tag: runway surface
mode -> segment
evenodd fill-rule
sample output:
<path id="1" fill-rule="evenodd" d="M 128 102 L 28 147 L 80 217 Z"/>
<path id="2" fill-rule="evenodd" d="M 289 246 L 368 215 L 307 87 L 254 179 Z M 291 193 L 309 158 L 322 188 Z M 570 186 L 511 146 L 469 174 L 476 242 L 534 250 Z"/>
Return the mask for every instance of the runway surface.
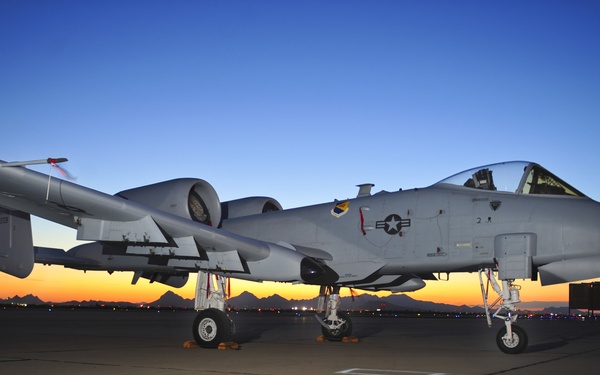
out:
<path id="1" fill-rule="evenodd" d="M 519 324 L 529 334 L 529 346 L 524 354 L 508 355 L 499 351 L 495 343 L 495 337 L 502 324 L 498 320 L 490 330 L 484 319 L 466 318 L 433 319 L 420 317 L 402 318 L 388 318 L 353 316 L 355 335 L 361 339 L 359 343 L 316 342 L 321 330 L 313 316 L 278 315 L 271 313 L 242 313 L 232 316 L 236 322 L 237 331 L 235 339 L 240 343 L 240 350 L 188 349 L 183 347 L 184 341 L 192 340 L 191 325 L 196 313 L 189 311 L 143 311 L 81 310 L 26 308 L 0 308 L 0 373 L 91 374 L 303 374 L 471 374 L 508 374 L 597 373 L 600 363 L 600 321 L 556 320 L 520 320 Z"/>

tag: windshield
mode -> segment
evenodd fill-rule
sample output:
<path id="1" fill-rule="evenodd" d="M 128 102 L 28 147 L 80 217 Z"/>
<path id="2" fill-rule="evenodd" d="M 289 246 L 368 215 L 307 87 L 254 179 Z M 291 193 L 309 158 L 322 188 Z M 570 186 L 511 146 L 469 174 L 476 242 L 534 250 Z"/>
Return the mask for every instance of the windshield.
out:
<path id="1" fill-rule="evenodd" d="M 586 196 L 553 174 L 537 164 L 523 161 L 501 163 L 475 168 L 456 174 L 437 183 L 438 184 L 451 184 L 476 189 L 508 192 L 520 194 L 539 194 L 564 195 L 585 197 Z"/>

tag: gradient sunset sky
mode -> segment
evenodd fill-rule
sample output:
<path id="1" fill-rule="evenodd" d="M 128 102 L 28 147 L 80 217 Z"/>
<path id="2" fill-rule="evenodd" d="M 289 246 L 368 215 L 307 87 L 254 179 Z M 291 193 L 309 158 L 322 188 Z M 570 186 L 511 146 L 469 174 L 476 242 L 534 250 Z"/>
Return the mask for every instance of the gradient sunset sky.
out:
<path id="1" fill-rule="evenodd" d="M 65 165 L 81 185 L 109 193 L 178 177 L 196 177 L 210 181 L 223 201 L 254 195 L 272 196 L 289 208 L 356 196 L 356 183 L 375 182 L 375 191 L 428 186 L 466 168 L 508 160 L 529 160 L 538 162 L 595 200 L 600 200 L 599 154 L 600 104 L 600 3 L 592 1 L 369 1 L 51 1 L 5 0 L 0 3 L 0 93 L 1 160 L 12 161 L 66 156 L 71 160 Z M 94 299 L 153 301 L 170 288 L 142 280 L 132 287 L 130 274 L 84 272 L 37 265 L 30 278 L 23 280 L 0 274 L 0 298 L 31 293 L 51 302 Z M 410 295 L 415 298 L 450 303 L 480 304 L 477 276 L 452 274 L 449 281 L 429 282 L 426 288 Z M 318 293 L 315 287 L 233 281 L 234 296 L 246 290 L 263 297 L 277 293 L 289 298 L 312 298 Z M 68 249 L 77 244 L 74 231 L 35 218 L 33 226 L 35 245 Z M 567 301 L 568 285 L 539 288 L 539 283 L 523 282 L 522 300 Z M 187 298 L 194 296 L 194 278 L 181 290 L 173 290 Z M 48 173 L 47 167 L 33 168 Z"/>

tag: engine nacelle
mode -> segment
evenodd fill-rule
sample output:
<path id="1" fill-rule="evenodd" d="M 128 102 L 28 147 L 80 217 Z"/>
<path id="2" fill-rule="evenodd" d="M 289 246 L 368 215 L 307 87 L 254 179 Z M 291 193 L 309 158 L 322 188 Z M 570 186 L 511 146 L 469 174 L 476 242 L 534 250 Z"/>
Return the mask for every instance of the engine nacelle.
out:
<path id="1" fill-rule="evenodd" d="M 250 197 L 224 202 L 221 204 L 222 220 L 230 219 L 275 211 L 279 211 L 283 209 L 280 203 L 276 200 L 269 197 Z"/>
<path id="2" fill-rule="evenodd" d="M 182 217 L 187 218 L 206 225 L 213 226 L 218 226 L 221 221 L 221 205 L 217 194 L 214 188 L 207 182 L 201 179 L 184 178 L 167 181 L 123 191 L 116 194 L 117 196 L 142 204 Z"/>

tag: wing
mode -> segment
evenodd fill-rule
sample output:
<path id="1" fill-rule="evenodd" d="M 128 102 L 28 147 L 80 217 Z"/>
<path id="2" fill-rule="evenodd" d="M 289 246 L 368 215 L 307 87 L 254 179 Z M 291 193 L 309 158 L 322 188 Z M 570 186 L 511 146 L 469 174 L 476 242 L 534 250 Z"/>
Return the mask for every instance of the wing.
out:
<path id="1" fill-rule="evenodd" d="M 290 281 L 309 282 L 322 275 L 323 271 L 317 263 L 299 252 L 283 246 L 237 235 L 202 223 L 181 207 L 169 211 L 171 205 L 147 204 L 164 200 L 165 193 L 169 194 L 191 184 L 188 179 L 138 189 L 130 194 L 110 195 L 18 166 L 3 166 L 4 162 L 0 162 L 0 206 L 31 214 L 76 229 L 77 239 L 97 242 L 72 249 L 81 254 L 87 252 L 105 256 L 144 259 L 143 261 L 136 260 L 136 268 L 146 260 L 145 270 L 160 266 L 161 270 L 170 272 L 208 270 L 226 273 L 235 273 L 237 277 L 253 280 Z M 206 186 L 202 189 L 189 191 L 203 203 L 199 194 L 206 192 Z M 220 207 L 219 202 L 208 202 L 205 206 Z M 184 217 L 178 213 L 185 211 L 191 216 Z M 188 195 L 183 198 L 187 209 Z"/>

